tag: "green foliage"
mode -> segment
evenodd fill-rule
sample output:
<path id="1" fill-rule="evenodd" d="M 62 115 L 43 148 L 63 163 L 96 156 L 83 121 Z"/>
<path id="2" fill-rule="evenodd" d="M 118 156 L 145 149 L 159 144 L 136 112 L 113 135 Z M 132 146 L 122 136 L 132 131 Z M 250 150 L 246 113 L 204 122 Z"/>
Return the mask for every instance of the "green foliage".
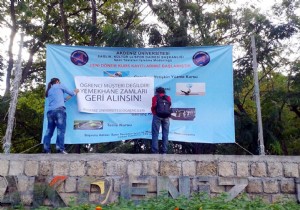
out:
<path id="1" fill-rule="evenodd" d="M 243 210 L 253 210 L 251 209 L 260 210 L 295 210 L 299 209 L 299 204 L 293 201 L 283 201 L 275 203 L 267 203 L 260 199 L 249 200 L 246 195 L 242 195 L 230 201 L 227 200 L 227 195 L 225 194 L 211 198 L 205 194 L 194 194 L 191 198 L 179 197 L 175 199 L 165 196 L 161 196 L 142 201 L 137 204 L 129 200 L 125 200 L 121 199 L 119 202 L 110 204 L 109 205 L 101 206 L 103 210 L 172 210 L 176 209 L 183 210 Z M 77 205 L 73 204 L 72 206 L 63 208 L 58 208 L 56 209 L 69 210 L 94 210 L 97 205 L 93 205 L 83 204 Z M 42 207 L 37 209 L 39 210 L 46 209 Z"/>
<path id="2" fill-rule="evenodd" d="M 14 131 L 12 137 L 12 142 L 11 153 L 20 153 L 32 147 L 35 147 L 27 153 L 34 153 L 41 152 L 41 148 L 36 146 L 41 142 L 42 134 L 42 130 L 44 107 L 44 86 L 40 86 L 32 91 L 20 92 L 15 117 L 18 123 L 15 124 Z M 0 132 L 0 138 L 2 139 L 5 133 L 6 129 L 6 122 L 7 118 L 5 116 L 7 115 L 6 110 L 8 110 L 9 103 L 9 99 L 4 99 L 0 101 L 1 105 L 0 114 L 0 119 L 4 121 L 1 123 Z"/>
<path id="3" fill-rule="evenodd" d="M 279 155 L 300 155 L 300 62 L 297 58 L 293 62 L 292 54 L 297 53 L 298 49 L 295 43 L 289 44 L 299 33 L 300 24 L 299 11 L 299 1 L 293 0 L 285 0 L 273 6 L 272 10 L 279 21 L 275 22 L 267 15 L 261 13 L 255 2 L 237 7 L 233 1 L 216 0 L 186 1 L 159 0 L 155 1 L 117 0 L 93 1 L 78 0 L 75 5 L 73 0 L 56 1 L 48 0 L 41 1 L 33 0 L 13 1 L 13 8 L 10 1 L 5 0 L 0 2 L 0 25 L 7 28 L 14 29 L 10 24 L 16 20 L 16 32 L 22 30 L 25 34 L 25 40 L 23 50 L 24 54 L 29 54 L 23 61 L 22 93 L 17 107 L 16 124 L 13 135 L 13 152 L 21 152 L 40 142 L 43 113 L 43 88 L 36 85 L 44 85 L 45 79 L 45 44 L 61 44 L 66 42 L 65 38 L 68 34 L 68 45 L 91 45 L 112 47 L 179 46 L 226 45 L 230 44 L 234 45 L 234 89 L 236 142 L 254 154 L 258 154 L 258 146 L 256 110 L 253 82 L 253 72 L 250 33 L 255 35 L 260 84 L 261 100 L 265 146 L 268 154 Z M 179 142 L 170 142 L 170 153 L 191 154 L 207 153 L 212 154 L 250 154 L 236 145 L 214 145 Z M 127 140 L 129 141 L 93 145 L 93 152 L 116 152 L 149 153 L 149 141 L 139 140 Z M 10 98 L 0 98 L 0 137 L 4 137 L 6 126 L 6 117 Z M 5 74 L 7 53 L 5 48 L 0 54 L 0 81 L 5 81 L 5 75 L 10 81 L 14 75 Z M 91 152 L 87 147 L 69 148 L 74 151 Z M 1 37 L 0 42 L 12 42 L 16 48 L 16 40 L 5 40 Z M 145 22 L 143 18 L 151 14 L 151 23 Z M 66 18 L 66 25 L 64 28 L 61 11 Z M 32 152 L 38 152 L 41 148 L 37 148 Z M 64 4 L 60 11 L 60 2 Z M 146 8 L 152 11 L 146 12 Z"/>
<path id="4" fill-rule="evenodd" d="M 9 107 L 9 98 L 0 96 L 0 140 L 1 140 L 0 142 L 2 143 L 2 140 L 5 135 L 6 131 L 6 125 L 7 115 L 7 111 Z M 3 152 L 3 149 L 1 144 L 0 151 L 1 152 Z"/>
<path id="5" fill-rule="evenodd" d="M 133 30 L 123 29 L 118 26 L 112 25 L 104 25 L 102 29 L 102 38 L 100 39 L 99 40 L 103 46 L 124 47 L 141 47 L 142 45 L 140 44 L 142 40 L 141 36 L 137 30 Z"/>

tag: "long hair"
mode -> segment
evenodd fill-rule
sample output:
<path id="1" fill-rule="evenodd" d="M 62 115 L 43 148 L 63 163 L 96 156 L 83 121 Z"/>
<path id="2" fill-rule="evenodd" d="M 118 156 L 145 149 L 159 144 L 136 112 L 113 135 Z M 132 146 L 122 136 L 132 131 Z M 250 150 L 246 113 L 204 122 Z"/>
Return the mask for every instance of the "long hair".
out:
<path id="1" fill-rule="evenodd" d="M 48 96 L 48 92 L 52 86 L 53 85 L 57 83 L 58 80 L 59 82 L 59 79 L 57 78 L 52 78 L 50 82 L 48 84 L 47 89 L 45 95 L 47 98 Z"/>

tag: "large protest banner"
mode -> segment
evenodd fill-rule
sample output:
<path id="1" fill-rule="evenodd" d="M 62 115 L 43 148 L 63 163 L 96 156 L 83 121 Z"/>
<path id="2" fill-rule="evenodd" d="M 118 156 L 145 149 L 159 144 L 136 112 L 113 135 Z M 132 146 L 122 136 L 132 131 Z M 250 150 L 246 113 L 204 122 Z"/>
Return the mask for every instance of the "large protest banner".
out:
<path id="1" fill-rule="evenodd" d="M 155 92 L 155 88 L 161 86 L 165 88 L 167 93 L 172 99 L 172 110 L 169 139 L 175 141 L 213 143 L 235 143 L 234 125 L 233 88 L 232 46 L 185 47 L 171 48 L 123 48 L 47 45 L 46 70 L 46 79 L 47 83 L 54 77 L 58 77 L 64 85 L 70 89 L 78 88 L 80 91 L 77 96 L 72 98 L 66 102 L 67 114 L 67 126 L 65 144 L 98 143 L 140 138 L 150 139 L 152 118 L 151 109 L 151 99 Z M 47 128 L 47 101 L 46 99 L 43 134 L 44 135 Z M 57 139 L 53 138 L 52 143 Z"/>

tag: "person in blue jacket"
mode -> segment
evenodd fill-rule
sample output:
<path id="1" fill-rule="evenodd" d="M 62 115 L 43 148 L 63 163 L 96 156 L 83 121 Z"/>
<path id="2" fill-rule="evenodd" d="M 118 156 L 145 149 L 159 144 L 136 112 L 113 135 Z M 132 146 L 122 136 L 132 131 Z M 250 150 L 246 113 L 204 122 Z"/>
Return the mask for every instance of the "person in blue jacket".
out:
<path id="1" fill-rule="evenodd" d="M 78 94 L 79 90 L 75 88 L 73 92 L 69 90 L 62 84 L 58 78 L 52 78 L 47 87 L 46 94 L 45 94 L 48 101 L 48 107 L 47 115 L 48 125 L 46 133 L 43 139 L 43 145 L 45 153 L 51 153 L 51 139 L 53 135 L 55 128 L 57 128 L 56 151 L 63 154 L 67 154 L 66 150 L 65 152 L 64 142 L 66 127 L 66 118 L 67 116 L 65 110 L 66 110 L 65 105 L 65 101 Z M 65 94 L 69 95 L 65 99 Z"/>

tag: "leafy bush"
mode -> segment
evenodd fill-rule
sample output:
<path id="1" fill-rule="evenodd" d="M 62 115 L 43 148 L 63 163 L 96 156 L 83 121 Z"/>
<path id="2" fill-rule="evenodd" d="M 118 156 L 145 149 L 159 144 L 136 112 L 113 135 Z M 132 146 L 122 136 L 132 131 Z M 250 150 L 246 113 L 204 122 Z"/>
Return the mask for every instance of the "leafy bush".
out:
<path id="1" fill-rule="evenodd" d="M 195 194 L 189 199 L 184 197 L 180 197 L 176 199 L 171 198 L 167 196 L 161 196 L 142 201 L 136 204 L 130 200 L 126 200 L 122 199 L 118 202 L 103 206 L 99 209 L 106 210 L 300 210 L 300 205 L 293 201 L 285 201 L 274 203 L 267 203 L 260 199 L 251 200 L 245 195 L 241 195 L 241 196 L 230 201 L 227 201 L 228 197 L 226 194 L 211 198 L 206 194 Z M 98 205 L 94 205 L 86 204 L 76 205 L 72 204 L 70 207 L 58 208 L 64 210 L 95 210 Z M 38 210 L 44 210 L 48 208 L 43 207 Z"/>

